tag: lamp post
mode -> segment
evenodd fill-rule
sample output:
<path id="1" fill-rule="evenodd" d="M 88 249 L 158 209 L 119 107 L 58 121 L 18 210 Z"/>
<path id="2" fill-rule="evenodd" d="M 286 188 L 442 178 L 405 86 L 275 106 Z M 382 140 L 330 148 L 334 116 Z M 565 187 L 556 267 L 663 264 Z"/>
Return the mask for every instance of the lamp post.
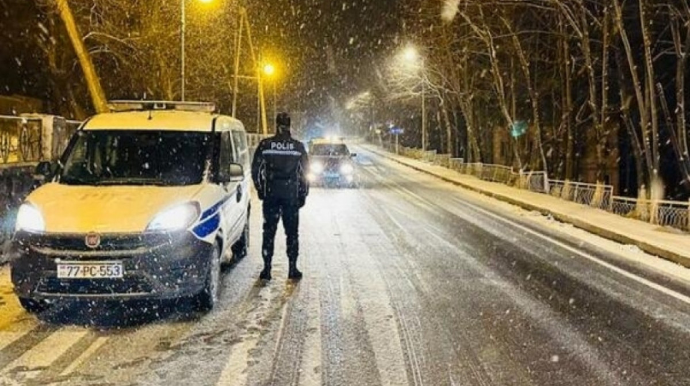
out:
<path id="1" fill-rule="evenodd" d="M 271 79 L 272 83 L 272 89 L 273 97 L 272 95 L 273 103 L 273 117 L 275 118 L 277 115 L 277 108 L 276 85 L 276 81 L 274 76 L 276 72 L 276 69 L 274 65 L 270 63 L 264 64 L 263 71 L 265 76 Z"/>
<path id="2" fill-rule="evenodd" d="M 180 47 L 181 53 L 181 101 L 185 101 L 185 94 L 186 72 L 186 60 L 185 46 L 186 24 L 186 0 L 180 0 L 181 14 L 181 18 L 180 22 L 181 26 L 180 38 L 181 48 Z M 200 2 L 205 3 L 210 3 L 214 0 L 199 0 Z"/>
<path id="3" fill-rule="evenodd" d="M 419 62 L 419 72 L 422 85 L 421 97 L 422 131 L 422 151 L 427 151 L 427 124 L 426 101 L 426 82 L 424 78 L 425 62 L 423 57 L 419 53 L 417 49 L 413 46 L 408 46 L 403 53 L 403 58 L 406 63 L 413 65 Z"/>

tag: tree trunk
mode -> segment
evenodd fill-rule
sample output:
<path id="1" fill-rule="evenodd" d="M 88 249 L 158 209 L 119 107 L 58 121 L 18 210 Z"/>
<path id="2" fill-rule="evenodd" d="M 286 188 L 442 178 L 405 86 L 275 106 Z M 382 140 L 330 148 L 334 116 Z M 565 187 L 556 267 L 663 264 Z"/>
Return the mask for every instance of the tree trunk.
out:
<path id="1" fill-rule="evenodd" d="M 533 118 L 533 122 L 535 133 L 535 137 L 542 163 L 543 170 L 548 173 L 548 164 L 543 146 L 543 142 L 541 124 L 541 119 L 539 109 L 539 95 L 532 84 L 532 77 L 530 67 L 530 63 L 527 59 L 524 52 L 520 41 L 518 37 L 514 32 L 509 22 L 504 18 L 501 19 L 512 34 L 512 40 L 515 47 L 528 90 L 530 97 Z"/>
<path id="2" fill-rule="evenodd" d="M 615 57 L 617 63 L 618 69 L 619 94 L 621 102 L 621 114 L 624 125 L 630 137 L 634 157 L 637 176 L 637 184 L 638 196 L 644 191 L 649 180 L 648 169 L 644 166 L 647 159 L 644 155 L 642 140 L 638 134 L 636 128 L 632 122 L 629 110 L 629 100 L 631 98 L 627 93 L 625 88 L 626 82 L 622 70 L 625 65 L 624 60 L 621 56 L 620 51 L 617 51 Z"/>
<path id="3" fill-rule="evenodd" d="M 442 102 L 440 106 L 444 124 L 446 128 L 446 153 L 453 157 L 455 156 L 454 142 L 454 138 L 452 134 L 452 130 L 453 130 L 448 111 L 446 104 Z"/>
<path id="4" fill-rule="evenodd" d="M 88 86 L 94 108 L 97 113 L 108 112 L 107 101 L 94 66 L 90 56 L 84 45 L 81 34 L 80 34 L 67 0 L 56 0 L 57 9 L 66 28 L 76 54 L 78 58 Z"/>
<path id="5" fill-rule="evenodd" d="M 686 36 L 683 43 L 680 32 L 680 25 L 682 20 L 675 18 L 671 24 L 672 28 L 672 32 L 677 61 L 676 64 L 676 122 L 676 136 L 679 149 L 678 154 L 679 161 L 686 171 L 683 181 L 687 184 L 690 183 L 690 175 L 687 171 L 690 170 L 690 150 L 688 147 L 688 140 L 686 123 L 685 78 L 685 74 L 690 47 L 690 26 L 686 26 Z"/>
<path id="6" fill-rule="evenodd" d="M 633 88 L 640 116 L 640 126 L 642 134 L 642 139 L 637 141 L 644 150 L 645 163 L 647 172 L 647 179 L 644 183 L 639 185 L 650 185 L 649 183 L 658 170 L 655 166 L 658 159 L 655 162 L 656 152 L 650 142 L 649 130 L 651 126 L 650 117 L 650 111 L 637 70 L 637 64 L 634 59 L 634 55 L 626 29 L 623 20 L 622 8 L 619 0 L 612 0 L 615 10 L 615 21 L 625 52 L 627 60 L 629 72 L 631 75 Z M 625 99 L 622 100 L 624 110 L 630 107 L 624 106 L 629 102 Z M 625 87 L 625 83 L 621 83 L 621 88 Z M 637 138 L 637 133 L 634 137 Z"/>
<path id="7" fill-rule="evenodd" d="M 564 33 L 562 52 L 563 58 L 563 74 L 565 83 L 563 101 L 563 116 L 562 118 L 566 127 L 566 149 L 565 172 L 565 179 L 572 180 L 574 175 L 574 135 L 575 137 L 572 118 L 573 107 L 572 78 L 570 58 L 570 48 L 567 34 Z M 563 32 L 565 32 L 565 28 L 561 28 Z"/>

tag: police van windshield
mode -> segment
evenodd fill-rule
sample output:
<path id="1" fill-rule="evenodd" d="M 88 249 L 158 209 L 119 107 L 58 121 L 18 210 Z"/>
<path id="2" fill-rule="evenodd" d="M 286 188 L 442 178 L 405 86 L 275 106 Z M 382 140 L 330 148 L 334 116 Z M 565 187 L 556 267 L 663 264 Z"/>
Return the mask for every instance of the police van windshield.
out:
<path id="1" fill-rule="evenodd" d="M 349 155 L 349 151 L 346 145 L 342 144 L 315 144 L 312 148 L 312 155 L 317 156 L 345 156 Z"/>
<path id="2" fill-rule="evenodd" d="M 64 166 L 58 182 L 71 185 L 160 185 L 173 186 L 198 184 L 202 182 L 209 146 L 210 134 L 197 132 L 137 131 L 84 131 L 78 133 L 64 160 Z"/>

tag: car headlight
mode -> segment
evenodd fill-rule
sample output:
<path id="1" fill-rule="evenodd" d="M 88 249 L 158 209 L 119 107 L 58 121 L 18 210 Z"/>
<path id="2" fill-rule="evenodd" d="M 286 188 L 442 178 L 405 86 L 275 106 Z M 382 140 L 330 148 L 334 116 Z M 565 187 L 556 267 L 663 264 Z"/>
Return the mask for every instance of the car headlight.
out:
<path id="1" fill-rule="evenodd" d="M 15 227 L 16 231 L 24 230 L 30 232 L 45 232 L 45 221 L 39 209 L 29 204 L 24 204 L 19 207 Z"/>
<path id="2" fill-rule="evenodd" d="M 186 229 L 196 221 L 200 214 L 200 208 L 198 203 L 190 202 L 167 209 L 157 214 L 147 227 L 147 231 L 161 231 L 168 232 Z"/>
<path id="3" fill-rule="evenodd" d="M 310 171 L 313 173 L 318 174 L 322 173 L 324 169 L 324 165 L 320 162 L 312 162 L 310 166 Z"/>
<path id="4" fill-rule="evenodd" d="M 340 169 L 341 173 L 346 174 L 353 174 L 354 172 L 354 167 L 350 164 L 343 164 Z"/>

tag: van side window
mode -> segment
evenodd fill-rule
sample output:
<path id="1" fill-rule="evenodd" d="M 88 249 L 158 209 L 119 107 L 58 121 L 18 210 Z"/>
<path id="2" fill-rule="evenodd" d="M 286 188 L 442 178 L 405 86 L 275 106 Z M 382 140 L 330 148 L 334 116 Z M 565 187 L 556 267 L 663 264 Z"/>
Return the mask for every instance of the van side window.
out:
<path id="1" fill-rule="evenodd" d="M 234 158 L 232 142 L 230 132 L 221 132 L 221 138 L 219 159 L 220 165 L 228 165 L 233 162 L 233 158 Z"/>
<path id="2" fill-rule="evenodd" d="M 232 131 L 233 140 L 235 147 L 235 162 L 246 166 L 249 162 L 249 155 L 247 145 L 246 133 L 239 131 Z"/>

